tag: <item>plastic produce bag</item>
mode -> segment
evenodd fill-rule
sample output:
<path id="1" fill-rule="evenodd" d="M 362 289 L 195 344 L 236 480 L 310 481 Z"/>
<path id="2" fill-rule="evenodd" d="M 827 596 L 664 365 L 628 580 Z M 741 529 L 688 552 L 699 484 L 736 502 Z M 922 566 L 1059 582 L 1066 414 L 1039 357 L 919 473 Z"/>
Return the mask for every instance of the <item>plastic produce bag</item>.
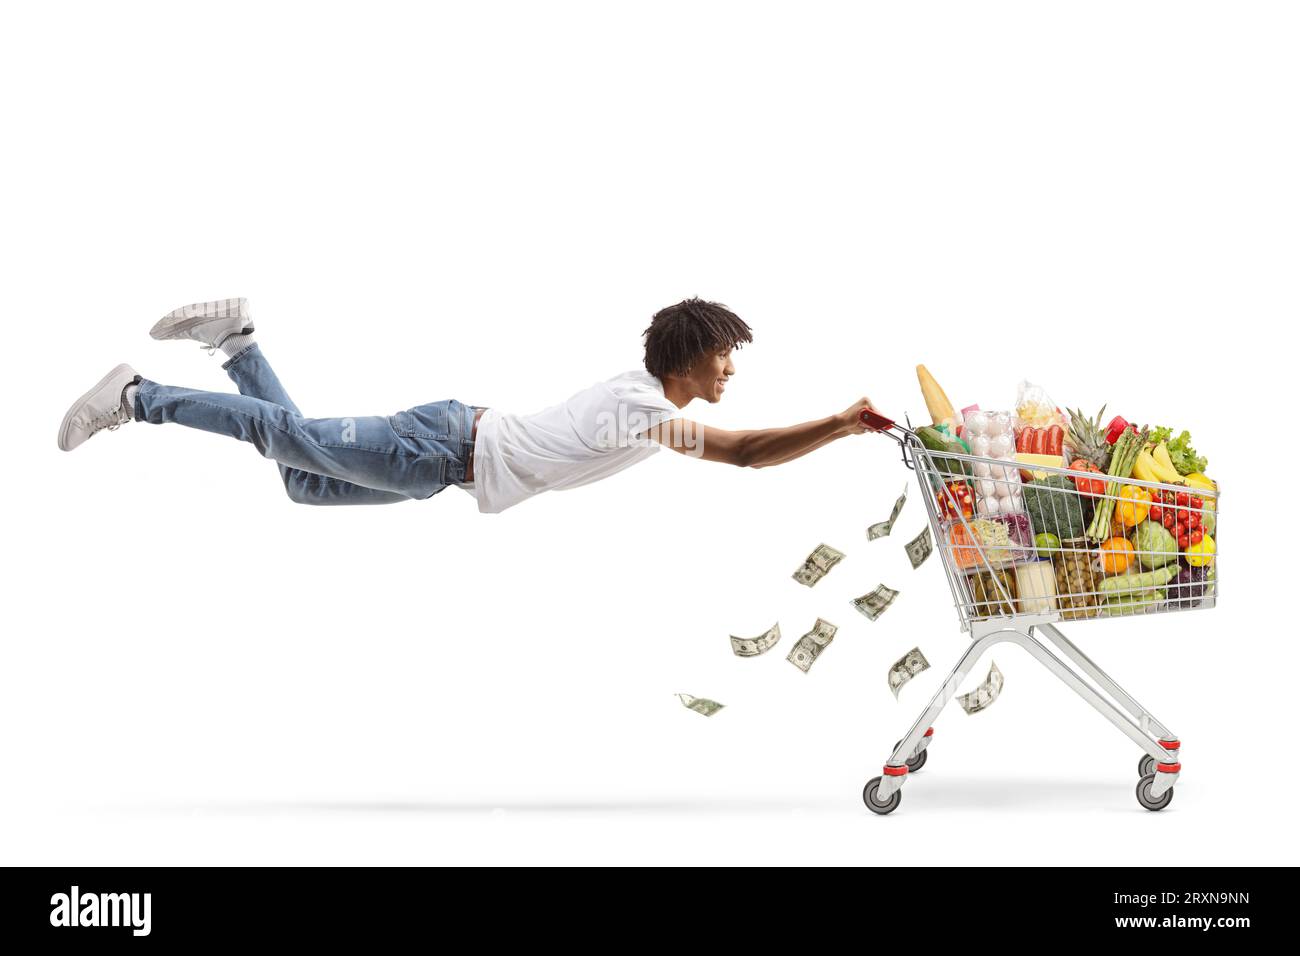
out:
<path id="1" fill-rule="evenodd" d="M 1055 424 L 1068 429 L 1068 420 L 1043 388 L 1025 380 L 1019 384 L 1015 408 L 1019 428 L 1024 427 L 1045 428 Z"/>

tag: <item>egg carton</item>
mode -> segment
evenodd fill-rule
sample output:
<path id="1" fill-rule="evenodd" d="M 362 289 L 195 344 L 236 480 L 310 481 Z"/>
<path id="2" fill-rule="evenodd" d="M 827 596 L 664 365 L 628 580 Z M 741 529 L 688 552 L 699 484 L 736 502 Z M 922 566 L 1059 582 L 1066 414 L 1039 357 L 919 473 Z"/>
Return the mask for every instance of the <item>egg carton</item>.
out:
<path id="1" fill-rule="evenodd" d="M 964 412 L 963 435 L 973 455 L 991 461 L 977 461 L 972 465 L 976 515 L 987 517 L 999 514 L 1024 512 L 1023 490 L 1019 467 L 1016 461 L 1015 414 L 1004 411 L 994 412 L 975 409 Z"/>

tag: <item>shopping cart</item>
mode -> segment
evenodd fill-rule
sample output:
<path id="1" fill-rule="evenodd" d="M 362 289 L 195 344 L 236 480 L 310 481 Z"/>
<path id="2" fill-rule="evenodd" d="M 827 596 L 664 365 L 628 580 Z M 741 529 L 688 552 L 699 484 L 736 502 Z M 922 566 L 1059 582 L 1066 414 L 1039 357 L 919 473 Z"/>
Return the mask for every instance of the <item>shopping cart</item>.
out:
<path id="1" fill-rule="evenodd" d="M 862 796 L 869 810 L 884 815 L 898 808 L 906 777 L 925 763 L 935 720 L 986 651 L 1002 641 L 1021 646 L 1145 751 L 1139 763 L 1138 803 L 1152 811 L 1168 806 L 1180 771 L 1178 738 L 1066 638 L 1056 626 L 1059 621 L 1106 619 L 1213 607 L 1217 597 L 1217 562 L 1211 554 L 1183 554 L 1173 534 L 1162 534 L 1165 511 L 1217 538 L 1218 492 L 1133 479 L 1111 480 L 1096 473 L 928 449 L 913 430 L 865 410 L 862 423 L 899 441 L 905 465 L 916 472 L 935 541 L 964 631 L 973 640 L 920 716 L 896 745 L 880 776 L 867 782 Z M 1103 520 L 1108 501 L 1113 517 L 1107 525 Z"/>

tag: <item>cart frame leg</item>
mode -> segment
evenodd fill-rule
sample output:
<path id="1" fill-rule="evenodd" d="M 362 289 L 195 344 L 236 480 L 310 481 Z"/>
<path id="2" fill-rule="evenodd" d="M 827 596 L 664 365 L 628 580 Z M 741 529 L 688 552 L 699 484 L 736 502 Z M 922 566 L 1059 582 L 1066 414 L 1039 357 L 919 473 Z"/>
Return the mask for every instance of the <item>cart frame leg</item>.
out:
<path id="1" fill-rule="evenodd" d="M 922 713 L 896 747 L 888 761 L 877 794 L 879 799 L 888 799 L 907 780 L 906 761 L 961 684 L 988 649 L 999 643 L 1018 644 L 1159 763 L 1162 770 L 1156 776 L 1154 796 L 1158 797 L 1176 781 L 1178 775 L 1177 742 L 1165 728 L 1051 624 L 1039 624 L 1048 640 L 1093 679 L 1114 701 L 1087 682 L 1034 636 L 1035 627 L 1031 625 L 1023 630 L 989 621 L 961 657 Z M 1150 730 L 1175 747 L 1165 746 Z"/>
<path id="2" fill-rule="evenodd" d="M 1137 719 L 1138 724 L 1157 745 L 1155 750 L 1148 746 L 1142 748 L 1159 762 L 1177 762 L 1179 754 L 1179 739 L 1110 677 L 1054 626 L 1050 624 L 1039 625 L 1042 632 L 1048 639 L 1130 714 Z"/>

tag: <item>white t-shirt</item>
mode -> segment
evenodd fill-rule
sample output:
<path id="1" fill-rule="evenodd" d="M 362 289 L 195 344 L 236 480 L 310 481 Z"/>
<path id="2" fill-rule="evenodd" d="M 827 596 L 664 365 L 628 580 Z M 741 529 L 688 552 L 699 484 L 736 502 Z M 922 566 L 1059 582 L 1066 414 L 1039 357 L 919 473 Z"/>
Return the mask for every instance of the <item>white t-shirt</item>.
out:
<path id="1" fill-rule="evenodd" d="M 505 413 L 489 407 L 479 420 L 474 451 L 474 483 L 458 485 L 477 499 L 479 512 L 497 513 L 543 491 L 573 488 L 605 478 L 656 453 L 660 444 L 641 435 L 646 429 L 679 416 L 681 410 L 665 397 L 662 381 L 643 369 L 621 374 L 574 394 L 567 401 L 528 415 Z"/>

